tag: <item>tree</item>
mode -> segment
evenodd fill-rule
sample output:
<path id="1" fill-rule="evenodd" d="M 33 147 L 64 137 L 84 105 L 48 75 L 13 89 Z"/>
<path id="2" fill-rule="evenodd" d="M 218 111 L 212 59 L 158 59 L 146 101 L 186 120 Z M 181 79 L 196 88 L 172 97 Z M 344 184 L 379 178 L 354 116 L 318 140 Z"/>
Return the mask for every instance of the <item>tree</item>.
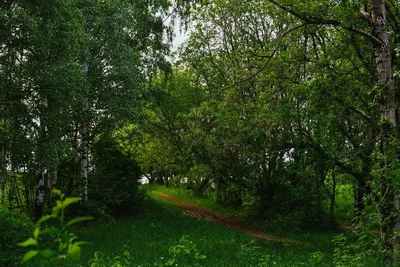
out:
<path id="1" fill-rule="evenodd" d="M 379 89 L 379 98 L 381 126 L 381 152 L 387 160 L 396 160 L 397 156 L 391 154 L 389 147 L 391 138 L 398 139 L 398 134 L 396 114 L 396 94 L 394 80 L 393 76 L 391 42 L 388 31 L 388 19 L 387 8 L 399 8 L 393 1 L 375 0 L 368 2 L 353 3 L 353 7 L 345 2 L 336 5 L 332 3 L 333 8 L 324 13 L 328 14 L 336 7 L 344 10 L 357 8 L 360 9 L 364 7 L 367 10 L 360 10 L 360 16 L 369 22 L 372 34 L 365 30 L 357 28 L 357 25 L 349 24 L 342 20 L 337 19 L 327 18 L 316 10 L 322 2 L 315 5 L 310 3 L 307 8 L 286 5 L 286 3 L 272 0 L 269 1 L 299 19 L 302 20 L 304 25 L 312 24 L 337 26 L 343 29 L 360 35 L 366 38 L 374 48 L 375 52 L 374 54 L 377 78 L 376 77 L 377 86 Z M 384 186 L 389 191 L 388 198 L 394 200 L 394 204 L 393 211 L 397 214 L 393 216 L 389 215 L 388 206 L 384 204 L 384 220 L 388 225 L 384 227 L 386 232 L 386 243 L 391 238 L 395 255 L 399 254 L 400 248 L 399 242 L 392 235 L 400 229 L 400 212 L 399 193 L 395 185 L 396 181 L 386 179 Z M 390 163 L 386 163 L 391 168 L 398 168 Z"/>
<path id="2" fill-rule="evenodd" d="M 396 146 L 398 135 L 396 116 L 396 93 L 393 66 L 397 61 L 391 44 L 398 36 L 398 21 L 395 15 L 399 8 L 398 3 L 394 1 L 373 0 L 369 1 L 286 1 L 243 1 L 239 7 L 228 1 L 215 1 L 212 6 L 205 4 L 200 10 L 190 5 L 198 23 L 182 56 L 201 78 L 217 100 L 223 102 L 232 87 L 240 91 L 244 88 L 277 89 L 277 107 L 282 108 L 278 122 L 277 133 L 283 142 L 276 150 L 288 149 L 289 154 L 284 156 L 299 163 L 293 165 L 296 171 L 308 169 L 312 162 L 322 164 L 318 159 L 322 158 L 328 163 L 319 168 L 317 164 L 312 169 L 322 182 L 328 170 L 336 166 L 343 172 L 352 175 L 357 182 L 357 192 L 354 204 L 358 215 L 362 212 L 365 192 L 372 193 L 380 204 L 383 197 L 389 204 L 381 205 L 386 234 L 386 243 L 391 243 L 397 255 L 399 248 L 394 233 L 398 231 L 399 218 L 397 180 L 393 174 L 398 168 Z M 373 151 L 380 151 L 382 160 L 373 158 Z M 333 93 L 344 87 L 352 88 L 348 92 Z M 380 167 L 380 178 L 373 167 L 377 163 Z M 289 89 L 303 90 L 304 95 Z M 334 48 L 344 52 L 340 56 Z M 349 101 L 352 96 L 361 99 Z M 280 167 L 289 170 L 288 164 Z M 296 174 L 291 181 L 297 182 Z M 323 88 L 333 88 L 331 92 Z M 377 146 L 379 138 L 381 146 Z M 332 105 L 327 102 L 333 100 Z"/>
<path id="3" fill-rule="evenodd" d="M 0 79 L 4 88 L 0 94 L 1 135 L 0 140 L 2 151 L 0 186 L 2 197 L 8 190 L 11 201 L 16 196 L 18 201 L 23 198 L 29 207 L 36 201 L 36 216 L 40 216 L 43 201 L 48 200 L 48 189 L 57 182 L 60 186 L 66 186 L 69 193 L 76 193 L 82 189 L 82 195 L 86 198 L 89 170 L 97 167 L 89 165 L 91 143 L 97 135 L 110 132 L 127 121 L 137 120 L 147 77 L 153 69 L 167 66 L 164 55 L 169 49 L 163 37 L 167 29 L 163 24 L 163 18 L 169 6 L 169 1 L 60 1 L 33 3 L 22 0 L 2 1 L 0 15 L 1 22 Z M 60 177 L 66 179 L 67 173 L 77 175 L 77 163 L 80 159 L 85 180 L 77 182 L 70 176 L 67 181 L 60 181 Z M 15 193 L 24 184 L 24 192 Z M 11 180 L 8 184 L 9 171 L 11 171 Z M 71 188 L 78 185 L 79 189 Z"/>

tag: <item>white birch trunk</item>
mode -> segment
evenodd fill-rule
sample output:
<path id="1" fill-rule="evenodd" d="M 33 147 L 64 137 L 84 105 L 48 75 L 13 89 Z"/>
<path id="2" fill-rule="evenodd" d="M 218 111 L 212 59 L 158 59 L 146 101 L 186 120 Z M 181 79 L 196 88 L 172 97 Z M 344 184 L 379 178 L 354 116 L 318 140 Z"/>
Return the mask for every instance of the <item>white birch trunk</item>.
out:
<path id="1" fill-rule="evenodd" d="M 83 193 L 82 191 L 83 198 L 86 202 L 88 199 L 88 182 L 89 176 L 88 178 L 89 162 L 89 132 L 88 111 L 88 105 L 86 101 L 84 108 L 84 114 L 83 121 L 81 127 L 81 171 L 83 186 Z"/>
<path id="2" fill-rule="evenodd" d="M 39 174 L 37 176 L 36 192 L 35 201 L 35 220 L 39 220 L 42 215 L 42 210 L 44 199 L 45 191 L 44 193 L 45 187 L 45 174 L 43 170 L 41 170 Z"/>

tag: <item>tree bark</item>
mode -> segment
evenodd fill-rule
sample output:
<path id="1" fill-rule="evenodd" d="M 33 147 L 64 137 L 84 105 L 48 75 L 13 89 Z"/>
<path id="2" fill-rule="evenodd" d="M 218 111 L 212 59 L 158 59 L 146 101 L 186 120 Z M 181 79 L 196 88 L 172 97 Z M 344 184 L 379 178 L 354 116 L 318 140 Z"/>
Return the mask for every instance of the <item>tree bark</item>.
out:
<path id="1" fill-rule="evenodd" d="M 389 160 L 395 160 L 390 158 L 388 146 L 389 146 L 391 134 L 397 135 L 396 130 L 397 123 L 396 118 L 396 97 L 392 66 L 392 57 L 390 51 L 390 44 L 388 36 L 385 2 L 384 0 L 372 0 L 372 4 L 371 21 L 373 25 L 373 33 L 381 42 L 375 46 L 375 55 L 376 67 L 378 78 L 378 83 L 381 87 L 380 104 L 380 111 L 382 127 L 381 146 L 382 154 Z M 400 208 L 399 189 L 393 187 L 393 181 L 383 181 L 389 189 L 389 199 L 394 199 L 393 208 L 394 208 L 392 218 L 385 218 L 392 227 L 387 230 L 386 237 L 389 238 L 396 232 L 400 232 L 400 218 L 399 216 Z M 395 259 L 399 257 L 400 251 L 399 239 L 395 238 L 391 243 L 393 250 Z"/>
<path id="2" fill-rule="evenodd" d="M 13 166 L 12 167 L 11 174 L 10 189 L 8 197 L 10 204 L 14 199 L 15 189 L 16 173 Z"/>
<path id="3" fill-rule="evenodd" d="M 336 187 L 337 183 L 335 174 L 333 172 L 332 177 L 332 188 L 330 200 L 330 217 L 333 218 L 334 218 L 334 212 L 336 196 Z"/>
<path id="4" fill-rule="evenodd" d="M 364 195 L 365 197 L 366 188 L 366 184 L 364 180 L 362 179 L 363 180 L 359 180 L 358 183 L 354 196 L 354 220 L 353 218 L 354 223 L 358 223 L 359 222 L 363 212 L 365 210 Z"/>
<path id="5" fill-rule="evenodd" d="M 87 101 L 84 105 L 83 115 L 83 119 L 81 127 L 81 171 L 83 187 L 83 193 L 82 191 L 83 198 L 85 202 L 88 200 L 88 182 L 89 176 L 88 178 L 89 168 L 89 130 L 88 109 L 88 104 Z"/>
<path id="6" fill-rule="evenodd" d="M 41 170 L 37 175 L 36 179 L 37 184 L 35 202 L 34 218 L 35 220 L 36 221 L 40 219 L 42 215 L 43 203 L 44 199 L 45 183 L 45 175 L 43 170 Z"/>
<path id="7" fill-rule="evenodd" d="M 1 169 L 0 167 L 1 183 L 0 187 L 1 193 L 1 204 L 4 204 L 5 196 L 6 193 L 5 192 L 6 174 L 5 161 L 5 147 L 3 144 L 2 148 L 1 159 Z"/>
<path id="8" fill-rule="evenodd" d="M 388 37 L 385 3 L 385 0 L 373 0 L 372 16 L 371 20 L 373 24 L 373 29 L 374 35 L 382 42 L 375 46 L 375 58 L 378 77 L 378 83 L 382 86 L 383 92 L 381 93 L 380 106 L 381 119 L 384 123 L 390 123 L 390 127 L 396 127 L 396 109 L 395 88 L 392 70 L 392 59 L 390 51 L 390 45 Z"/>
<path id="9" fill-rule="evenodd" d="M 89 100 L 88 96 L 85 96 L 83 107 L 83 115 L 81 129 L 81 171 L 83 187 L 82 192 L 83 198 L 86 203 L 88 200 L 88 196 L 89 162 L 89 128 L 90 124 L 89 115 L 89 104 L 88 100 Z M 83 70 L 86 74 L 88 71 L 88 64 L 85 62 L 83 65 Z"/>

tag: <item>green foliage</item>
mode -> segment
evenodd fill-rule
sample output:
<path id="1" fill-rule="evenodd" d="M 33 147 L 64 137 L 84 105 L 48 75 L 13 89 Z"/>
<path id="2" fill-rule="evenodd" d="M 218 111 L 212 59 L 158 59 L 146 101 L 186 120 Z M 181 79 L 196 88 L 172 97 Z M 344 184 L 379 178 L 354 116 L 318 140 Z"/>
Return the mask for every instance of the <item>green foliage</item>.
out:
<path id="1" fill-rule="evenodd" d="M 93 146 L 92 154 L 94 163 L 96 168 L 92 174 L 90 184 L 90 198 L 94 208 L 99 208 L 106 213 L 113 215 L 124 214 L 130 214 L 139 211 L 141 203 L 144 197 L 143 192 L 138 187 L 141 173 L 139 167 L 135 161 L 130 155 L 122 152 L 117 142 L 110 137 L 101 135 Z M 94 211 L 96 213 L 100 215 L 98 212 Z"/>
<path id="2" fill-rule="evenodd" d="M 85 241 L 78 241 L 77 238 L 73 233 L 69 232 L 67 228 L 77 223 L 93 219 L 93 218 L 89 216 L 77 217 L 65 222 L 65 209 L 71 205 L 80 201 L 81 201 L 81 198 L 73 197 L 67 197 L 60 191 L 56 189 L 52 191 L 55 196 L 59 198 L 52 210 L 52 213 L 41 217 L 36 224 L 36 228 L 34 229 L 33 236 L 25 241 L 17 244 L 22 247 L 28 247 L 32 246 L 37 247 L 37 249 L 26 252 L 22 259 L 22 262 L 26 262 L 39 255 L 44 259 L 40 264 L 48 264 L 53 266 L 57 266 L 65 263 L 69 258 L 77 262 L 81 256 L 81 246 L 89 243 Z M 53 234 L 55 237 L 54 242 L 57 246 L 57 249 L 47 248 L 41 248 L 41 243 L 39 237 L 42 232 Z M 59 224 L 59 227 L 51 227 L 44 230 L 40 229 L 42 224 L 52 219 L 57 220 Z"/>
<path id="3" fill-rule="evenodd" d="M 0 249 L 1 253 L 0 260 L 0 266 L 19 266 L 20 260 L 25 251 L 20 247 L 17 246 L 17 243 L 23 240 L 29 235 L 31 234 L 33 229 L 34 229 L 34 225 L 28 217 L 24 213 L 17 209 L 10 209 L 4 205 L 0 205 Z"/>
<path id="4" fill-rule="evenodd" d="M 192 203 L 216 212 L 220 214 L 231 216 L 238 216 L 242 214 L 238 214 L 238 210 L 228 206 L 224 206 L 205 196 L 199 195 L 195 191 L 189 190 L 185 188 L 176 188 L 168 187 L 157 185 L 149 185 L 148 188 L 150 196 L 154 196 L 154 191 L 158 191 L 175 197 L 183 200 L 187 202 Z"/>
<path id="5" fill-rule="evenodd" d="M 89 261 L 89 266 L 92 267 L 125 267 L 136 266 L 129 251 L 129 247 L 128 247 L 124 249 L 123 256 L 117 256 L 111 259 L 106 257 L 103 253 L 99 252 L 95 252 L 94 257 L 94 258 Z"/>
<path id="6" fill-rule="evenodd" d="M 160 257 L 158 261 L 153 264 L 147 262 L 147 265 L 156 266 L 180 266 L 184 265 L 197 266 L 201 266 L 200 261 L 206 259 L 207 256 L 201 255 L 197 247 L 193 242 L 188 239 L 188 236 L 182 236 L 178 243 L 178 244 L 172 246 L 167 250 L 171 258 L 164 262 L 164 257 Z M 118 256 L 111 258 L 104 255 L 103 253 L 96 251 L 93 258 L 89 260 L 89 267 L 118 267 L 143 266 L 136 264 L 130 252 L 130 247 L 124 244 L 124 249 L 123 256 Z"/>
<path id="7" fill-rule="evenodd" d="M 154 69 L 169 68 L 165 56 L 169 48 L 164 35 L 170 30 L 162 21 L 171 3 L 167 0 L 145 1 L 81 1 L 71 0 L 34 3 L 25 0 L 17 1 L 1 1 L 0 16 L 0 82 L 3 88 L 0 93 L 0 118 L 1 122 L 0 141 L 2 156 L 0 167 L 1 171 L 9 168 L 18 173 L 16 184 L 25 186 L 13 189 L 9 179 L 2 174 L 0 178 L 1 186 L 5 185 L 7 193 L 10 193 L 10 199 L 18 194 L 18 204 L 23 208 L 32 209 L 38 187 L 36 179 L 38 173 L 48 172 L 49 183 L 56 182 L 69 195 L 82 193 L 80 166 L 82 140 L 114 129 L 123 122 L 137 120 L 143 99 L 143 93 L 146 86 L 146 79 Z M 48 201 L 50 189 L 45 188 L 44 200 Z M 82 136 L 85 128 L 90 128 L 90 136 Z M 90 168 L 97 168 L 92 163 Z"/>
<path id="8" fill-rule="evenodd" d="M 150 194 L 142 213 L 135 217 L 121 217 L 115 219 L 115 224 L 111 225 L 100 223 L 94 223 L 89 227 L 77 227 L 73 229 L 75 233 L 92 241 L 94 245 L 88 247 L 82 251 L 81 265 L 85 266 L 97 251 L 103 252 L 104 266 L 112 265 L 112 259 L 116 257 L 124 258 L 123 252 L 128 246 L 132 261 L 131 265 L 147 267 L 154 266 L 164 266 L 174 256 L 169 253 L 169 248 L 178 246 L 182 235 L 189 235 L 189 240 L 196 246 L 199 253 L 207 258 L 195 261 L 194 254 L 186 255 L 183 250 L 177 257 L 177 266 L 192 266 L 197 263 L 201 266 L 252 266 L 247 257 L 238 258 L 237 255 L 241 250 L 242 245 L 250 243 L 254 238 L 234 230 L 222 227 L 212 222 L 197 219 L 184 213 L 171 203 L 160 198 L 155 194 Z M 320 266 L 329 266 L 331 262 L 333 249 L 330 241 L 333 236 L 332 234 L 307 234 L 303 232 L 291 237 L 300 239 L 316 245 L 292 245 L 261 239 L 257 240 L 255 246 L 260 247 L 259 254 L 270 255 L 270 264 L 276 261 L 276 266 L 294 266 L 293 262 L 299 261 L 308 262 L 309 255 L 315 251 L 316 247 L 325 254 Z"/>
<path id="9" fill-rule="evenodd" d="M 200 254 L 200 252 L 197 247 L 193 242 L 189 240 L 187 235 L 181 237 L 178 244 L 170 247 L 168 251 L 171 256 L 171 258 L 167 261 L 166 266 L 175 266 L 178 264 L 182 264 L 180 263 L 184 258 L 187 265 L 188 262 L 193 266 L 197 266 L 200 265 L 200 261 L 205 259 L 208 258 L 204 255 Z M 191 259 L 188 261 L 187 258 Z"/>
<path id="10" fill-rule="evenodd" d="M 354 236 L 348 236 L 344 234 L 337 235 L 332 241 L 335 244 L 333 260 L 335 266 L 342 267 L 347 266 L 351 267 L 372 266 L 376 266 L 383 262 L 382 255 L 383 257 L 382 250 L 383 252 L 379 239 L 366 233 L 359 228 L 357 232 Z"/>
<path id="11" fill-rule="evenodd" d="M 15 205 L 30 205 L 44 193 L 43 200 L 49 202 L 49 184 L 56 181 L 70 195 L 83 192 L 81 166 L 90 166 L 89 202 L 86 207 L 107 220 L 111 214 L 130 214 L 136 211 L 143 196 L 137 186 L 142 173 L 150 182 L 186 188 L 198 195 L 203 194 L 222 205 L 253 215 L 273 220 L 279 230 L 290 229 L 294 232 L 325 226 L 326 202 L 338 195 L 339 218 L 349 219 L 354 214 L 370 213 L 372 205 L 377 205 L 387 244 L 398 245 L 399 211 L 398 199 L 400 184 L 399 137 L 391 120 L 382 119 L 396 110 L 395 88 L 399 74 L 399 1 L 384 1 L 360 0 L 348 1 L 326 0 L 254 0 L 250 1 L 224 0 L 207 1 L 189 0 L 164 0 L 42 1 L 38 4 L 25 0 L 7 0 L 0 4 L 0 84 L 4 85 L 0 93 L 0 142 L 1 150 L 0 175 L 1 186 L 13 198 L 15 188 Z M 169 49 L 165 36 L 172 37 L 171 27 L 164 24 L 169 19 L 174 20 L 180 15 L 186 28 L 189 16 L 194 19 L 190 38 L 178 52 L 179 61 L 172 67 L 166 60 Z M 385 27 L 376 27 L 376 10 L 381 7 L 388 23 Z M 24 259 L 50 256 L 48 252 L 33 250 Z M 12 185 L 6 172 L 8 168 L 18 172 L 16 183 Z M 36 246 L 39 230 L 23 245 Z M 325 261 L 319 253 L 310 255 L 310 261 Z M 49 175 L 38 185 L 36 177 L 45 172 Z M 389 61 L 393 66 L 380 66 Z M 94 161 L 87 165 L 88 157 Z"/>
<path id="12" fill-rule="evenodd" d="M 240 250 L 237 254 L 237 258 L 245 260 L 249 265 L 254 266 L 260 267 L 265 266 L 271 266 L 272 264 L 276 265 L 276 262 L 272 261 L 271 256 L 272 255 L 269 255 L 259 246 L 255 240 L 251 240 L 251 242 L 241 245 L 241 249 Z"/>

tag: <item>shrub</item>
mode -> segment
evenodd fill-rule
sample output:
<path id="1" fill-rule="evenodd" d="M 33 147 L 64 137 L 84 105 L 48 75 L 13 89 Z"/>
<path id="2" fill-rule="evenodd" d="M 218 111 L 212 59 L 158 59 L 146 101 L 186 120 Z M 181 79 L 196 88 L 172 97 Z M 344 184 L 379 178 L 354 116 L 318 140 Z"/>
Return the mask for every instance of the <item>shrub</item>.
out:
<path id="1" fill-rule="evenodd" d="M 333 261 L 335 266 L 357 267 L 366 266 L 389 266 L 388 262 L 385 263 L 382 255 L 384 255 L 383 251 L 383 247 L 381 246 L 380 241 L 377 237 L 369 235 L 362 228 L 358 228 L 356 233 L 351 236 L 347 236 L 343 234 L 338 235 L 331 241 L 335 244 Z"/>
<path id="2" fill-rule="evenodd" d="M 139 189 L 140 170 L 136 162 L 128 155 L 121 152 L 116 141 L 108 137 L 101 136 L 93 146 L 93 162 L 95 167 L 90 180 L 92 190 L 90 193 L 90 199 L 98 204 L 102 203 L 107 213 L 115 215 L 124 214 L 129 214 L 138 211 L 141 201 L 145 195 Z"/>
<path id="3" fill-rule="evenodd" d="M 33 222 L 23 213 L 19 210 L 15 209 L 10 209 L 5 206 L 0 205 L 0 266 L 19 266 L 22 256 L 24 253 L 24 249 L 17 246 L 17 243 L 23 241 L 26 237 L 26 236 L 30 235 L 34 228 Z"/>

